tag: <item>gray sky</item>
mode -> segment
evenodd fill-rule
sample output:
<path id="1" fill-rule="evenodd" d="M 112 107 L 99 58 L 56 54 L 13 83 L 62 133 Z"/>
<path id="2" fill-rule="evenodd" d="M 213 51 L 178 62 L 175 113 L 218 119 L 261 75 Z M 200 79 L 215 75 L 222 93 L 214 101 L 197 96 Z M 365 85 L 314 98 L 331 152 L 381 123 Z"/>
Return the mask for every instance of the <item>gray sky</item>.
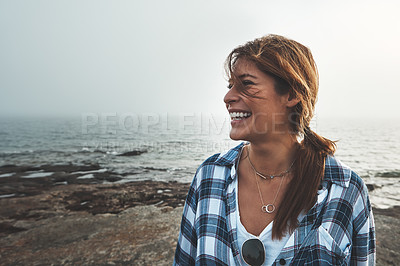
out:
<path id="1" fill-rule="evenodd" d="M 400 5 L 397 1 L 279 1 L 233 0 L 206 1 L 170 0 L 132 1 L 34 0 L 0 0 L 0 115 L 51 114 L 55 115 L 112 112 L 122 113 L 131 112 L 175 113 L 202 112 L 225 114 L 225 108 L 222 99 L 227 90 L 223 69 L 223 63 L 228 53 L 237 45 L 269 33 L 280 34 L 296 40 L 311 48 L 320 71 L 320 90 L 317 116 L 399 117 L 400 84 L 398 80 L 400 65 L 400 20 L 398 16 Z"/>

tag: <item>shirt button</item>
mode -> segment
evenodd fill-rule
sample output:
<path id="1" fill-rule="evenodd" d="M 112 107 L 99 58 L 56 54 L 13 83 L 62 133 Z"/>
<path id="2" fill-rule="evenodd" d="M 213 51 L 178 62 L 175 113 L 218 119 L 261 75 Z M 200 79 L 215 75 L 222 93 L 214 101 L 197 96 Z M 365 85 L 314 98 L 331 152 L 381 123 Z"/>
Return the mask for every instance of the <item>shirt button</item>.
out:
<path id="1" fill-rule="evenodd" d="M 318 190 L 322 190 L 323 188 L 322 184 L 320 184 L 318 188 Z"/>
<path id="2" fill-rule="evenodd" d="M 285 259 L 281 258 L 279 261 L 280 266 L 281 265 L 285 265 L 286 263 Z"/>

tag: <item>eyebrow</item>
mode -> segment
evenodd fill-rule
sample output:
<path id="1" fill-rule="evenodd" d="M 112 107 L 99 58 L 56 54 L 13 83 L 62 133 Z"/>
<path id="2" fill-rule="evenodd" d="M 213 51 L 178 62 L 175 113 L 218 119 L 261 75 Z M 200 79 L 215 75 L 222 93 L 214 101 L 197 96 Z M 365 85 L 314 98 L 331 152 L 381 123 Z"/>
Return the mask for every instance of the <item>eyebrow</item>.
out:
<path id="1" fill-rule="evenodd" d="M 247 74 L 243 74 L 239 76 L 239 78 L 243 78 L 248 77 L 255 79 L 256 79 L 258 78 L 250 74 L 245 73 Z"/>

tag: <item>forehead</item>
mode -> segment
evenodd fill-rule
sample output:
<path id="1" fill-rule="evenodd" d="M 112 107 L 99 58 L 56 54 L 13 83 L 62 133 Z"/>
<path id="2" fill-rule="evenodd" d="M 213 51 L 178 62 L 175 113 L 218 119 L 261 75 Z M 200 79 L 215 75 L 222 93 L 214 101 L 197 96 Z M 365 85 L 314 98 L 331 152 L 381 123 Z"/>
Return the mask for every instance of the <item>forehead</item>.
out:
<path id="1" fill-rule="evenodd" d="M 261 73 L 261 71 L 256 67 L 255 63 L 247 59 L 243 58 L 238 58 L 235 62 L 232 68 L 233 72 L 236 76 L 239 76 L 243 74 L 254 73 Z"/>
<path id="2" fill-rule="evenodd" d="M 260 70 L 253 61 L 243 58 L 238 58 L 234 64 L 232 68 L 233 79 L 237 78 L 242 79 L 240 78 L 248 77 L 259 80 L 270 80 L 272 77 L 269 75 Z"/>

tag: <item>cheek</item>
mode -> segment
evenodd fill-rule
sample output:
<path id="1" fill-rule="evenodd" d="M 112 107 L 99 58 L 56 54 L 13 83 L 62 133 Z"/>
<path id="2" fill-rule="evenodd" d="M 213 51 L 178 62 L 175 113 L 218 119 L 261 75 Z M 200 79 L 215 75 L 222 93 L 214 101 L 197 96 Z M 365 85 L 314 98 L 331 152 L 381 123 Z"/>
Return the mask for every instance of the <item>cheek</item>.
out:
<path id="1" fill-rule="evenodd" d="M 260 112 L 268 113 L 270 117 L 277 116 L 281 116 L 285 114 L 286 114 L 287 110 L 286 106 L 277 101 L 270 101 L 269 103 L 265 104 L 262 109 L 260 107 Z"/>
<path id="2" fill-rule="evenodd" d="M 262 134 L 267 132 L 270 124 L 270 118 L 268 114 L 269 113 L 263 112 L 264 113 L 259 112 L 257 113 L 252 115 L 251 119 L 252 123 L 249 123 L 250 128 L 251 126 L 251 131 L 258 134 Z"/>

